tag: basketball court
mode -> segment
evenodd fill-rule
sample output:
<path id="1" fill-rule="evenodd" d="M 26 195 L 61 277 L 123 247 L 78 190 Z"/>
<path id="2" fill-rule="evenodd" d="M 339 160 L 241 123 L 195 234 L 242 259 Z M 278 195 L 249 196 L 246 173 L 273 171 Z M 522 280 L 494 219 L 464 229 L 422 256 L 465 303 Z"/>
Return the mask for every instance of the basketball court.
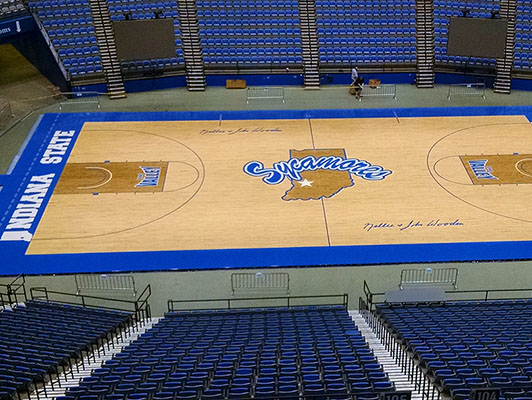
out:
<path id="1" fill-rule="evenodd" d="M 117 268 L 135 270 L 394 263 L 531 258 L 532 230 L 532 126 L 527 118 L 528 109 L 486 109 L 365 110 L 296 112 L 148 113 L 47 114 L 41 119 L 0 194 L 0 204 L 5 211 L 0 222 L 0 251 L 16 268 L 41 272 L 86 272 Z"/>

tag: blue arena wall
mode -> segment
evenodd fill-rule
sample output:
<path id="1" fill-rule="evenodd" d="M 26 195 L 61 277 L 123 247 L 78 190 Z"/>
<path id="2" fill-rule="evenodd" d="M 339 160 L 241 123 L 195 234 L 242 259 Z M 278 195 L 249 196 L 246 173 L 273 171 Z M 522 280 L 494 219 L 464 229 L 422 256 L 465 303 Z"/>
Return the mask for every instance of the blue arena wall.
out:
<path id="1" fill-rule="evenodd" d="M 245 79 L 248 86 L 303 86 L 303 78 L 302 74 L 287 73 L 289 74 L 219 74 L 206 76 L 207 87 L 226 86 L 226 79 Z M 187 86 L 184 74 L 178 76 L 149 78 L 130 80 L 125 82 L 126 91 L 130 93 L 175 88 Z M 462 83 L 471 83 L 484 82 L 487 87 L 493 87 L 494 76 L 475 75 L 452 73 L 436 73 L 435 83 L 444 85 Z M 366 73 L 362 74 L 368 79 L 377 79 L 386 84 L 415 84 L 415 72 L 390 72 L 388 73 Z M 350 73 L 321 73 L 320 78 L 322 85 L 348 85 L 352 82 Z M 102 93 L 107 93 L 106 84 L 100 84 L 80 85 L 72 87 L 74 92 L 95 91 Z M 521 79 L 513 78 L 512 83 L 512 88 L 517 90 L 532 91 L 532 79 Z"/>

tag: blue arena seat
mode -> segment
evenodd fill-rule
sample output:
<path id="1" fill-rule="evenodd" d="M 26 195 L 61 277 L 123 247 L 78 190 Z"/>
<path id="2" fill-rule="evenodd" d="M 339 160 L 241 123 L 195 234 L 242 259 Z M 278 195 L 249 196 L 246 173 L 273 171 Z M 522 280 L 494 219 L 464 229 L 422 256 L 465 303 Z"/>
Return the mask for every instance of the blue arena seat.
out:
<path id="1" fill-rule="evenodd" d="M 84 353 L 90 353 L 107 341 L 110 334 L 117 332 L 131 322 L 131 314 L 122 312 L 87 308 L 40 301 L 29 301 L 23 306 L 19 306 L 10 311 L 0 312 L 0 334 L 3 339 L 0 349 L 0 391 L 6 391 L 12 394 L 19 392 L 30 392 L 37 383 L 44 383 L 52 378 L 52 374 L 66 373 L 66 368 L 72 368 L 74 362 L 79 361 Z M 86 393 L 85 389 L 81 388 L 77 392 Z"/>
<path id="2" fill-rule="evenodd" d="M 223 310 L 199 312 L 171 312 L 149 331 L 143 334 L 101 368 L 94 372 L 89 380 L 84 379 L 83 385 L 88 384 L 89 392 L 74 387 L 68 394 L 78 400 L 85 396 L 124 396 L 130 400 L 151 399 L 197 398 L 200 392 L 204 398 L 218 399 L 235 398 L 268 398 L 273 393 L 299 396 L 300 390 L 297 383 L 302 382 L 301 392 L 318 396 L 326 391 L 340 395 L 354 386 L 360 393 L 389 391 L 394 387 L 375 361 L 364 340 L 343 307 L 325 306 L 316 308 Z M 367 361 L 364 370 L 355 362 Z M 103 393 L 105 386 L 108 394 Z"/>
<path id="3" fill-rule="evenodd" d="M 522 337 L 525 342 L 530 344 L 530 325 L 532 321 L 531 300 L 515 300 L 510 302 L 498 301 L 474 302 L 449 302 L 445 304 L 405 305 L 401 307 L 384 305 L 378 305 L 378 313 L 383 323 L 395 331 L 397 336 L 404 340 L 422 364 L 428 369 L 438 385 L 456 399 L 466 399 L 473 388 L 497 387 L 502 389 L 503 397 L 515 397 L 509 391 L 531 386 L 530 372 L 530 360 L 527 346 L 515 342 L 515 338 Z"/>

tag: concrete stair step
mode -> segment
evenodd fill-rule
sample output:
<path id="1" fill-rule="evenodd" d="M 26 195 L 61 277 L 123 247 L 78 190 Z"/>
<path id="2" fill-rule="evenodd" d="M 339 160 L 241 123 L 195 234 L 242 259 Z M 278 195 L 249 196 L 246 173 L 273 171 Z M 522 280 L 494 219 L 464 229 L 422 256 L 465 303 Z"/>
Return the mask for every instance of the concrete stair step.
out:
<path id="1" fill-rule="evenodd" d="M 412 400 L 422 400 L 423 398 L 422 393 L 416 390 L 413 384 L 409 382 L 408 377 L 402 373 L 401 369 L 377 337 L 373 332 L 370 327 L 358 311 L 350 311 L 349 313 L 354 322 L 370 347 L 373 351 L 378 361 L 383 367 L 384 370 L 388 375 L 390 379 L 395 385 L 397 390 L 412 391 Z"/>
<path id="2" fill-rule="evenodd" d="M 109 93 L 108 96 L 109 99 L 118 99 L 127 98 L 127 94 L 124 92 L 121 92 L 117 93 Z"/>

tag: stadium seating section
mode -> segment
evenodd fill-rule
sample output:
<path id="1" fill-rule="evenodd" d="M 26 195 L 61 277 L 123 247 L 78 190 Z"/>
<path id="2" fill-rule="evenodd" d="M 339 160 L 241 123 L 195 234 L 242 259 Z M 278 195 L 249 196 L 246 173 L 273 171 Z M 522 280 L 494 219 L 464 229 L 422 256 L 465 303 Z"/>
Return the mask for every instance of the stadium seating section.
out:
<path id="1" fill-rule="evenodd" d="M 325 392 L 339 394 L 349 391 L 357 393 L 360 399 L 377 399 L 380 392 L 394 390 L 394 385 L 383 370 L 344 308 L 335 306 L 255 309 L 179 312 L 170 312 L 150 330 L 143 334 L 101 368 L 93 371 L 92 376 L 82 380 L 79 387 L 70 388 L 59 400 L 136 399 L 168 400 L 173 399 L 201 399 L 270 398 L 276 394 L 299 396 L 298 394 L 319 395 Z"/>
<path id="2" fill-rule="evenodd" d="M 450 394 L 454 400 L 468 400 L 471 389 L 486 387 L 502 388 L 503 398 L 522 398 L 523 400 L 532 398 L 532 300 L 514 300 L 516 301 L 462 302 L 455 302 L 419 305 L 381 305 L 377 307 L 377 312 L 383 322 L 409 349 L 444 393 Z"/>
<path id="3" fill-rule="evenodd" d="M 73 78 L 102 74 L 101 56 L 97 42 L 90 10 L 88 0 L 56 0 L 52 1 L 30 1 L 29 6 L 31 11 L 36 12 L 45 29 L 58 56 L 63 65 Z M 154 69 L 172 69 L 184 64 L 177 14 L 177 11 L 167 11 L 177 7 L 177 2 L 158 2 L 130 1 L 124 4 L 119 1 L 110 0 L 108 4 L 112 20 L 124 20 L 126 14 L 132 19 L 148 19 L 155 18 L 155 13 L 161 11 L 160 18 L 174 18 L 176 41 L 176 58 L 131 61 L 123 64 L 125 71 L 150 71 Z"/>
<path id="4" fill-rule="evenodd" d="M 300 30 L 299 32 L 298 0 L 234 0 L 220 1 L 198 0 L 197 3 L 201 42 L 203 47 L 204 61 L 207 67 L 227 66 L 236 67 L 274 67 L 295 65 L 302 66 Z"/>
<path id="5" fill-rule="evenodd" d="M 102 68 L 100 54 L 95 34 L 88 0 L 53 0 L 51 1 L 32 1 L 28 3 L 30 10 L 38 15 L 62 64 L 72 77 L 87 75 L 102 74 Z"/>
<path id="6" fill-rule="evenodd" d="M 318 39 L 320 51 L 320 64 L 326 66 L 332 64 L 351 65 L 416 64 L 415 20 L 414 0 L 316 0 Z"/>
<path id="7" fill-rule="evenodd" d="M 18 0 L 0 0 L 0 18 L 8 18 L 16 16 L 27 13 L 27 11 L 22 1 Z"/>
<path id="8" fill-rule="evenodd" d="M 167 69 L 174 69 L 180 66 L 184 67 L 184 62 L 178 16 L 176 1 L 150 1 L 134 0 L 126 2 L 118 0 L 108 0 L 109 9 L 112 21 L 121 21 L 126 19 L 126 17 L 132 20 L 138 20 L 160 18 L 172 18 L 174 22 L 174 26 L 176 53 L 176 57 L 171 58 L 157 59 L 135 60 L 121 63 L 126 72 L 142 72 Z"/>
<path id="9" fill-rule="evenodd" d="M 95 346 L 99 346 L 112 333 L 116 332 L 130 321 L 131 315 L 124 312 L 91 308 L 38 301 L 28 301 L 25 306 L 20 306 L 0 312 L 0 386 L 0 399 L 10 399 L 18 393 L 31 391 L 37 383 L 44 383 L 52 374 L 62 372 L 70 365 L 72 359 L 77 360 L 83 356 L 92 352 Z"/>
<path id="10" fill-rule="evenodd" d="M 204 63 L 207 69 L 242 68 L 281 68 L 293 66 L 301 67 L 303 63 L 301 41 L 298 0 L 197 0 L 196 5 Z M 370 66 L 413 66 L 416 62 L 415 0 L 315 0 L 320 64 L 323 67 Z M 102 73 L 101 57 L 96 40 L 87 0 L 38 0 L 29 2 L 30 9 L 38 14 L 64 66 L 72 77 L 95 76 Z M 122 63 L 125 72 L 134 72 L 184 70 L 184 61 L 176 1 L 138 0 L 107 0 L 112 20 L 166 18 L 173 18 L 175 27 L 176 57 L 151 60 L 134 60 Z M 453 0 L 434 0 L 435 42 L 435 65 L 457 68 L 468 67 L 490 69 L 495 67 L 495 59 L 447 55 L 449 18 L 465 15 L 475 18 L 489 18 L 499 11 L 499 2 L 494 0 L 469 2 Z M 532 69 L 532 0 L 518 0 L 514 70 L 526 72 Z M 15 0 L 2 0 L 2 11 L 8 3 L 9 9 L 23 7 Z"/>
<path id="11" fill-rule="evenodd" d="M 518 11 L 516 25 L 516 39 L 514 57 L 514 68 L 524 72 L 532 70 L 532 1 L 522 0 L 518 0 L 517 5 L 518 3 L 517 9 Z"/>
<path id="12" fill-rule="evenodd" d="M 495 59 L 472 57 L 466 57 L 449 55 L 447 53 L 449 18 L 454 17 L 462 17 L 467 9 L 467 16 L 474 18 L 491 18 L 493 12 L 499 12 L 499 2 L 491 0 L 472 2 L 449 0 L 434 0 L 434 7 L 435 41 L 435 53 L 436 63 L 454 66 L 463 66 L 467 65 L 472 67 L 495 68 Z"/>

